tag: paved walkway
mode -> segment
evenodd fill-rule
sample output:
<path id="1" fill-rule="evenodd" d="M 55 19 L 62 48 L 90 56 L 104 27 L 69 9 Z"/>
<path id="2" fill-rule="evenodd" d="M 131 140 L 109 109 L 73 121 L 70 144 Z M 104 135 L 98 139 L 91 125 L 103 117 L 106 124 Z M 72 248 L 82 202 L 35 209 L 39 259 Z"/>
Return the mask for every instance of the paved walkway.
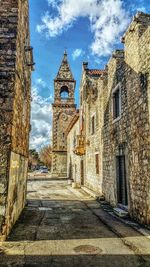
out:
<path id="1" fill-rule="evenodd" d="M 108 226 L 100 218 L 99 214 L 101 210 L 100 204 L 83 191 L 72 189 L 65 180 L 46 179 L 46 181 L 38 179 L 34 181 L 30 180 L 28 183 L 27 205 L 18 221 L 14 227 L 7 241 L 1 244 L 0 257 L 0 266 L 27 267 L 32 267 L 36 266 L 43 267 L 105 267 L 135 267 L 150 267 L 150 262 L 149 253 L 147 247 L 143 245 L 143 256 L 135 248 L 131 246 L 120 237 Z M 139 244 L 143 243 L 141 235 L 129 229 L 129 234 L 126 238 L 138 240 Z M 148 239 L 144 242 L 150 242 Z"/>

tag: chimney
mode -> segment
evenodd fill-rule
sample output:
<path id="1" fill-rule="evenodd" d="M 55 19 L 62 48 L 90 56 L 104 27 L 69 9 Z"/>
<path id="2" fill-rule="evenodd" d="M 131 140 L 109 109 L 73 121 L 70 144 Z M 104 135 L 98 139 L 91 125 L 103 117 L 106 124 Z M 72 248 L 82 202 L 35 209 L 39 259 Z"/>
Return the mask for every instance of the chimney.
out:
<path id="1" fill-rule="evenodd" d="M 84 71 L 88 69 L 88 62 L 83 62 L 82 67 L 83 71 Z"/>

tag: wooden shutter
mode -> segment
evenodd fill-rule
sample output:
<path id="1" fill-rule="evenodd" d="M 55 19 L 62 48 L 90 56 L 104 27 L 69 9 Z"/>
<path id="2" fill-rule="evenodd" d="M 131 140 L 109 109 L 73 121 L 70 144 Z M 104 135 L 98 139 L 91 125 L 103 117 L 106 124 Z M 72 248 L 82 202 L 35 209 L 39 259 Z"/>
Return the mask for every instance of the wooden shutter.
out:
<path id="1" fill-rule="evenodd" d="M 117 156 L 116 159 L 116 166 L 117 182 L 117 189 L 118 203 L 120 203 L 124 205 L 127 205 L 128 204 L 127 193 L 127 184 L 126 179 L 125 162 L 125 156 Z"/>
<path id="2" fill-rule="evenodd" d="M 114 92 L 113 97 L 113 116 L 115 120 L 118 116 L 119 118 L 120 112 L 120 92 L 119 88 Z"/>
<path id="3" fill-rule="evenodd" d="M 92 121 L 91 124 L 92 128 L 91 131 L 92 129 L 92 134 L 96 133 L 95 132 L 95 116 L 92 117 Z"/>
<path id="4" fill-rule="evenodd" d="M 99 154 L 96 154 L 95 157 L 96 170 L 96 174 L 99 174 Z"/>

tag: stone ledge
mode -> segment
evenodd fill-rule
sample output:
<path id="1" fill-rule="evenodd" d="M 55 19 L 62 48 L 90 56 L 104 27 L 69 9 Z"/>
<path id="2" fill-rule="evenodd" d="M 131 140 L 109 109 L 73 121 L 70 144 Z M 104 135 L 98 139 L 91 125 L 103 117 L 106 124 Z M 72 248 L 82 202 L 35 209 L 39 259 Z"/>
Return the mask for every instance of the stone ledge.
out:
<path id="1" fill-rule="evenodd" d="M 128 212 L 120 208 L 114 208 L 113 210 L 115 214 L 121 218 L 126 218 L 128 216 Z"/>
<path id="2" fill-rule="evenodd" d="M 95 199 L 98 199 L 96 200 L 100 199 L 100 195 L 92 190 L 84 186 L 81 186 L 81 189 L 84 190 L 84 191 Z"/>

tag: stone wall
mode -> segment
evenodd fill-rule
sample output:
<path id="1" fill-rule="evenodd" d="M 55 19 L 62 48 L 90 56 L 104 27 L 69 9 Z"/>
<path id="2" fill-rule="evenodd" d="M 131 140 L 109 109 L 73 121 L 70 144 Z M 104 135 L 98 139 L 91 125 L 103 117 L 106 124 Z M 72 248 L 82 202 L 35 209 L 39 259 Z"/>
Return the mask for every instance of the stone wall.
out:
<path id="1" fill-rule="evenodd" d="M 83 70 L 80 89 L 80 125 L 79 134 L 85 136 L 85 148 L 86 154 L 78 158 L 83 161 L 83 170 L 84 178 L 81 177 L 81 163 L 76 171 L 78 180 L 87 187 L 95 191 L 100 195 L 103 194 L 108 202 L 114 207 L 118 206 L 124 209 L 128 209 L 130 216 L 142 223 L 150 224 L 150 148 L 150 54 L 149 50 L 150 38 L 150 15 L 139 12 L 134 18 L 122 39 L 125 44 L 125 50 L 115 50 L 104 71 L 88 69 L 88 63 L 83 63 Z M 68 161 L 73 157 L 71 144 L 76 126 L 73 127 L 68 136 Z M 99 154 L 99 173 L 96 173 L 95 155 Z M 92 133 L 92 117 L 95 118 L 95 129 Z M 75 177 L 73 171 L 73 178 Z"/>
<path id="2" fill-rule="evenodd" d="M 129 109 L 130 134 L 129 138 L 129 162 L 130 166 L 129 170 L 130 188 L 131 193 L 130 198 L 130 214 L 141 222 L 145 223 L 150 224 L 150 163 L 149 159 L 150 153 L 150 126 L 149 122 L 150 116 L 149 110 L 150 104 L 149 93 L 150 95 L 150 54 L 149 50 L 150 38 L 150 16 L 143 13 L 138 13 L 131 24 L 124 37 L 125 47 L 125 52 L 126 74 L 127 97 Z M 133 51 L 138 47 L 138 58 L 133 63 L 131 56 L 131 46 Z M 134 82 L 134 85 L 131 83 Z"/>
<path id="3" fill-rule="evenodd" d="M 121 51 L 116 51 L 113 55 L 108 64 L 108 78 L 107 95 L 105 96 L 106 104 L 104 119 L 104 124 L 103 137 L 104 141 L 103 154 L 103 192 L 107 200 L 114 206 L 118 205 L 117 192 L 116 165 L 116 156 L 118 156 L 120 152 L 120 147 L 125 156 L 126 166 L 125 165 L 127 182 L 128 208 L 130 215 L 142 223 L 150 224 L 150 212 L 149 208 L 150 194 L 150 181 L 149 183 L 150 164 L 148 159 L 148 155 L 150 151 L 149 134 L 149 89 L 149 80 L 150 82 L 149 73 L 150 68 L 149 59 L 150 61 L 148 45 L 150 41 L 150 16 L 142 13 L 138 13 L 132 22 L 123 39 L 125 46 L 125 54 Z M 113 99 L 112 95 L 114 88 L 119 84 L 121 91 L 121 114 L 118 120 L 114 120 L 113 117 L 112 105 Z"/>
<path id="4" fill-rule="evenodd" d="M 67 177 L 75 182 L 77 187 L 79 187 L 81 186 L 80 171 L 80 157 L 75 154 L 74 154 L 73 150 L 74 150 L 76 143 L 76 139 L 78 134 L 79 136 L 80 132 L 79 117 L 76 122 L 73 126 L 69 133 L 68 132 L 67 139 Z"/>
<path id="5" fill-rule="evenodd" d="M 53 146 L 52 165 L 52 175 L 58 177 L 66 177 L 67 175 L 67 139 L 65 135 L 65 132 L 75 113 L 75 109 L 74 104 L 71 108 L 71 105 L 68 106 L 64 104 L 58 105 L 53 104 Z"/>
<path id="6" fill-rule="evenodd" d="M 0 86 L 0 235 L 4 239 L 17 219 L 25 203 L 26 180 L 27 176 L 28 154 L 28 150 L 30 121 L 30 80 L 31 68 L 28 64 L 31 58 L 30 51 L 25 49 L 29 47 L 29 36 L 28 13 L 28 1 L 14 0 L 15 1 L 5 0 L 1 3 L 0 12 L 1 21 L 0 36 L 0 56 L 1 60 L 0 67 L 0 77 L 1 81 Z"/>
<path id="7" fill-rule="evenodd" d="M 102 138 L 103 116 L 103 93 L 105 85 L 105 74 L 104 76 L 105 71 L 98 70 L 94 70 L 84 69 L 83 72 L 82 81 L 81 85 L 80 92 L 82 99 L 82 104 L 81 106 L 82 112 L 81 116 L 83 116 L 84 124 L 84 134 L 86 137 L 86 153 L 84 157 L 84 185 L 89 188 L 93 190 L 101 195 L 102 193 Z M 95 126 L 94 133 L 92 133 L 92 119 L 94 116 L 94 122 Z M 97 156 L 97 161 L 96 159 Z"/>
<path id="8" fill-rule="evenodd" d="M 17 29 L 18 9 L 17 11 L 18 4 L 15 0 L 11 7 L 11 1 L 4 1 L 1 3 L 0 14 L 1 21 L 0 44 L 0 103 L 0 175 L 1 179 L 0 180 L 0 225 L 2 225 L 5 212 L 5 206 L 7 195 L 7 187 L 8 175 L 9 161 L 11 146 L 11 135 L 13 112 L 14 85 L 15 75 L 16 49 L 16 37 Z M 13 19 L 14 23 L 11 23 Z"/>
<path id="9" fill-rule="evenodd" d="M 114 51 L 113 55 L 108 64 L 108 73 L 107 88 L 106 86 L 107 93 L 105 97 L 104 124 L 103 133 L 103 186 L 103 192 L 106 199 L 108 201 L 115 206 L 117 203 L 117 198 L 116 194 L 117 182 L 115 176 L 116 171 L 115 158 L 118 152 L 117 150 L 119 146 L 119 144 L 123 143 L 127 140 L 127 136 L 128 132 L 127 133 L 126 125 L 128 118 L 125 113 L 127 109 L 126 92 L 125 82 L 124 75 L 125 70 L 124 59 L 124 52 L 119 50 L 115 52 Z M 120 119 L 115 122 L 113 119 L 112 102 L 112 90 L 120 83 L 121 89 L 121 100 L 122 104 L 121 109 L 123 114 Z"/>

